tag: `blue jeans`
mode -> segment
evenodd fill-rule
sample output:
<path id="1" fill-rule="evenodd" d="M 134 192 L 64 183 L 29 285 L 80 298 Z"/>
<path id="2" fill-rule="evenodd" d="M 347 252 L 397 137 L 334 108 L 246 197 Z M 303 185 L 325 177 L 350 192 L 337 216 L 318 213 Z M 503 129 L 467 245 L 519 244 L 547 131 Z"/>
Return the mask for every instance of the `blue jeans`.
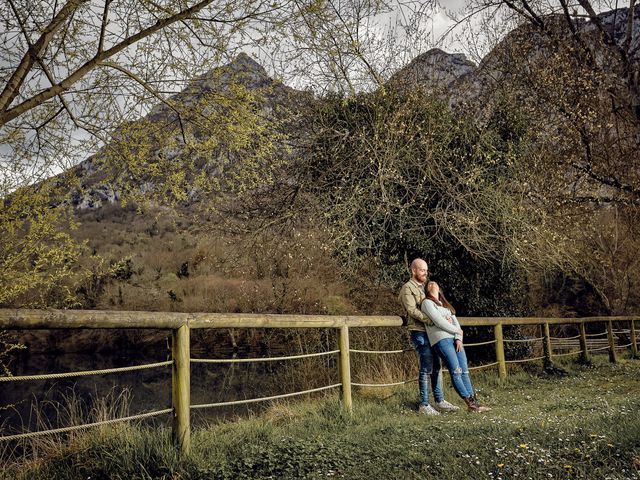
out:
<path id="1" fill-rule="evenodd" d="M 456 391 L 463 399 L 474 395 L 474 390 L 471 383 L 466 354 L 463 347 L 460 352 L 456 352 L 453 338 L 445 338 L 434 345 L 433 349 L 442 359 L 446 367 L 450 374 L 453 385 Z"/>
<path id="2" fill-rule="evenodd" d="M 426 332 L 412 331 L 410 333 L 411 340 L 418 355 L 419 363 L 419 373 L 418 382 L 421 405 L 429 405 L 429 376 L 435 402 L 440 402 L 445 398 L 442 390 L 440 374 L 441 366 L 439 358 L 433 354 Z"/>

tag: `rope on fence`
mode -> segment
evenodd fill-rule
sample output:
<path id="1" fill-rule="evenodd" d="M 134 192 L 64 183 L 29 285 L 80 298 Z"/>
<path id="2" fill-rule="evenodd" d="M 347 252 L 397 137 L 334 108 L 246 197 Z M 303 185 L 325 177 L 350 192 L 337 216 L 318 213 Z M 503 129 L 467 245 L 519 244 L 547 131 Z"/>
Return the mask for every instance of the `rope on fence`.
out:
<path id="1" fill-rule="evenodd" d="M 580 335 L 575 335 L 577 336 L 567 337 L 550 337 L 551 340 L 571 340 L 580 338 Z"/>
<path id="2" fill-rule="evenodd" d="M 593 352 L 598 351 L 611 349 L 610 348 L 609 346 L 605 346 L 607 347 L 603 347 L 594 349 L 588 349 L 588 352 Z"/>
<path id="3" fill-rule="evenodd" d="M 574 355 L 582 353 L 581 349 L 577 351 L 571 352 L 559 354 L 553 354 L 553 357 L 560 357 Z"/>
<path id="4" fill-rule="evenodd" d="M 503 342 L 528 342 L 539 341 L 544 339 L 544 337 L 538 337 L 540 338 L 524 339 L 503 339 Z"/>
<path id="5" fill-rule="evenodd" d="M 340 350 L 333 350 L 331 351 L 323 352 L 291 356 L 273 357 L 257 358 L 235 359 L 195 359 L 193 358 L 189 360 L 194 363 L 241 363 L 264 362 L 288 360 L 324 356 L 335 354 L 340 352 Z"/>
<path id="6" fill-rule="evenodd" d="M 625 334 L 630 333 L 630 329 L 621 329 L 619 330 L 613 330 L 613 333 L 615 334 L 622 333 L 620 334 Z"/>
<path id="7" fill-rule="evenodd" d="M 492 344 L 496 343 L 496 340 L 493 340 L 489 341 L 475 343 L 471 343 L 469 344 L 465 343 L 464 346 L 465 347 L 478 346 Z"/>
<path id="8" fill-rule="evenodd" d="M 584 336 L 591 337 L 602 336 L 606 336 L 607 334 L 606 330 L 605 332 L 594 334 L 587 334 Z"/>
<path id="9" fill-rule="evenodd" d="M 417 377 L 416 379 L 408 380 L 399 382 L 383 384 L 372 384 L 358 383 L 352 382 L 351 384 L 352 386 L 367 387 L 387 387 L 403 385 L 410 383 L 412 383 L 418 381 Z"/>
<path id="10" fill-rule="evenodd" d="M 173 360 L 150 364 L 115 368 L 89 371 L 71 372 L 37 375 L 0 377 L 0 382 L 22 381 L 31 380 L 39 380 L 85 376 L 106 374 L 131 371 L 161 367 L 173 364 Z"/>
<path id="11" fill-rule="evenodd" d="M 381 351 L 367 350 L 349 349 L 349 352 L 354 353 L 360 353 L 381 354 L 392 354 L 410 352 L 414 351 L 414 349 L 410 348 L 409 349 L 397 350 Z"/>
<path id="12" fill-rule="evenodd" d="M 205 404 L 191 405 L 190 409 L 197 409 L 215 407 L 245 404 L 284 398 L 296 396 L 330 389 L 339 387 L 343 384 L 339 383 L 331 385 L 307 390 L 303 391 L 266 397 L 235 401 L 213 403 Z"/>
<path id="13" fill-rule="evenodd" d="M 526 359 L 514 360 L 506 360 L 505 363 L 521 363 L 533 361 L 542 359 L 546 358 L 544 356 L 540 356 L 538 357 L 534 357 Z"/>
<path id="14" fill-rule="evenodd" d="M 499 364 L 499 362 L 492 362 L 494 363 L 490 363 L 477 366 L 473 367 L 469 367 L 469 370 L 477 370 L 486 368 L 494 366 Z"/>
<path id="15" fill-rule="evenodd" d="M 617 349 L 622 349 L 627 348 L 633 345 L 631 344 L 633 343 L 629 343 L 624 345 L 618 345 L 614 347 Z"/>
<path id="16" fill-rule="evenodd" d="M 30 438 L 42 435 L 64 433 L 92 427 L 114 424 L 120 422 L 142 419 L 173 412 L 172 408 L 162 410 L 113 419 L 87 424 L 73 426 L 41 431 L 29 432 L 8 436 L 0 437 L 0 441 L 7 441 Z"/>

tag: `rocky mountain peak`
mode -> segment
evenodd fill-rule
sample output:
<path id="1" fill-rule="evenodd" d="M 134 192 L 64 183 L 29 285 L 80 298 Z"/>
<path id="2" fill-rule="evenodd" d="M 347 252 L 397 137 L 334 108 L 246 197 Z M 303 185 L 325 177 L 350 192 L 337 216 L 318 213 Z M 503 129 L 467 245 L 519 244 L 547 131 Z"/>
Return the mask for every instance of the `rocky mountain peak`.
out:
<path id="1" fill-rule="evenodd" d="M 257 90 L 275 82 L 262 66 L 248 55 L 240 52 L 230 63 L 213 69 L 191 80 L 185 89 L 171 97 L 170 101 L 176 104 L 187 106 L 192 104 L 204 95 L 210 92 L 224 92 L 233 84 L 240 84 L 251 90 Z M 164 104 L 157 104 L 147 116 L 152 120 L 172 114 L 171 108 Z"/>
<path id="2" fill-rule="evenodd" d="M 247 54 L 243 52 L 238 55 L 229 63 L 221 67 L 218 67 L 198 77 L 191 83 L 189 88 L 201 91 L 207 91 L 218 90 L 221 86 L 225 86 L 233 82 L 242 84 L 251 89 L 259 88 L 273 81 L 262 66 Z"/>
<path id="3" fill-rule="evenodd" d="M 476 69 L 476 65 L 472 62 L 463 54 L 450 54 L 438 48 L 433 48 L 415 57 L 409 64 L 398 71 L 390 78 L 388 83 L 395 86 L 408 87 L 419 85 L 432 91 L 445 91 L 457 80 L 471 73 Z"/>

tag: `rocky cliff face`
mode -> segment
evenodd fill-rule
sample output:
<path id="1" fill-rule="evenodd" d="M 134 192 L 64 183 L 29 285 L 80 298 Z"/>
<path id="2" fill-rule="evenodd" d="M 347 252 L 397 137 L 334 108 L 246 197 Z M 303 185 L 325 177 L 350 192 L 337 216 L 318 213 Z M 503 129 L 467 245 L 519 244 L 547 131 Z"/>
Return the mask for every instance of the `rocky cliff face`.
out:
<path id="1" fill-rule="evenodd" d="M 506 82 L 510 82 L 515 72 L 503 67 L 513 62 L 514 56 L 521 54 L 523 44 L 529 44 L 529 57 L 526 61 L 532 65 L 543 60 L 551 54 L 552 45 L 547 44 L 541 34 L 528 25 L 524 25 L 509 33 L 477 66 L 462 54 L 450 54 L 438 49 L 432 49 L 418 56 L 389 79 L 389 85 L 404 87 L 420 86 L 428 91 L 448 98 L 451 105 L 464 108 L 469 105 L 490 103 L 497 87 Z M 627 41 L 628 7 L 598 14 L 598 20 L 615 41 L 618 46 L 623 47 Z M 629 42 L 630 61 L 637 66 L 640 61 L 640 5 L 634 9 L 634 26 Z M 580 20 L 575 27 L 588 45 L 596 44 L 601 34 L 596 24 L 590 20 Z M 613 62 L 615 53 L 611 50 L 596 49 L 596 61 L 605 68 L 614 69 Z M 571 33 L 565 24 L 565 19 L 559 16 L 546 19 L 552 28 L 559 28 L 568 39 Z M 636 76 L 640 75 L 636 68 Z"/>
<path id="2" fill-rule="evenodd" d="M 419 55 L 408 64 L 393 75 L 388 81 L 388 85 L 409 88 L 418 85 L 434 93 L 449 92 L 454 84 L 476 70 L 476 65 L 466 58 L 465 54 L 450 54 L 436 48 Z"/>
<path id="3" fill-rule="evenodd" d="M 529 24 L 524 24 L 511 32 L 490 52 L 474 70 L 455 79 L 449 89 L 451 106 L 491 103 L 497 89 L 502 85 L 512 83 L 513 79 L 521 73 L 513 69 L 515 63 L 526 70 L 533 69 L 545 62 L 553 55 L 558 47 L 554 42 L 567 43 L 573 38 L 563 16 L 547 17 L 547 27 L 556 32 L 552 42 Z M 580 20 L 576 25 L 576 30 L 585 46 L 594 52 L 595 60 L 603 70 L 618 75 L 624 75 L 622 71 L 616 71 L 617 54 L 612 47 L 602 47 L 601 34 L 596 24 L 590 20 Z M 627 24 L 629 9 L 623 8 L 603 13 L 598 15 L 598 20 L 611 35 L 618 47 L 623 47 L 627 38 Z M 634 21 L 629 50 L 631 62 L 635 67 L 637 77 L 640 60 L 640 5 L 634 9 Z"/>

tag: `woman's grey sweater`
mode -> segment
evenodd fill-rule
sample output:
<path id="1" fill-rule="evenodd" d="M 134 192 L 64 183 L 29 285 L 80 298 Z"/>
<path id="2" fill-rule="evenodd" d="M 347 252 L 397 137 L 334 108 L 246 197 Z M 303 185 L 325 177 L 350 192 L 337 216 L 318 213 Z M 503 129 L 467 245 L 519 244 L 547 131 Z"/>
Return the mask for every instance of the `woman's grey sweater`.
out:
<path id="1" fill-rule="evenodd" d="M 450 338 L 463 339 L 457 332 L 461 328 L 455 315 L 447 308 L 439 305 L 430 299 L 425 299 L 421 305 L 421 311 L 428 316 L 433 323 L 433 326 L 426 326 L 425 329 L 431 346 L 446 338 Z M 448 318 L 451 318 L 452 323 L 449 323 Z"/>

